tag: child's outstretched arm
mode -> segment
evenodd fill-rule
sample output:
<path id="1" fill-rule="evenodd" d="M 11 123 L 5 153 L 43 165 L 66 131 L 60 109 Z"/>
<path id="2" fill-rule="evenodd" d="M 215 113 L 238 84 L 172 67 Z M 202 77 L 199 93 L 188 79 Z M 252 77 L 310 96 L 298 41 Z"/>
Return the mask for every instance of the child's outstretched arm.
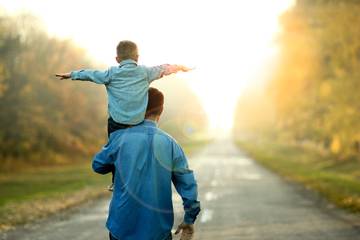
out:
<path id="1" fill-rule="evenodd" d="M 110 82 L 110 69 L 105 71 L 91 70 L 87 70 L 73 71 L 69 73 L 56 74 L 55 76 L 59 78 L 60 80 L 69 79 L 86 81 L 90 81 L 99 84 L 106 84 Z"/>
<path id="2" fill-rule="evenodd" d="M 186 72 L 193 70 L 194 69 L 181 65 L 177 65 L 163 64 L 165 65 L 154 66 L 156 67 L 151 67 L 147 68 L 148 78 L 149 78 L 149 82 L 156 80 L 168 75 L 179 72 L 179 71 Z"/>

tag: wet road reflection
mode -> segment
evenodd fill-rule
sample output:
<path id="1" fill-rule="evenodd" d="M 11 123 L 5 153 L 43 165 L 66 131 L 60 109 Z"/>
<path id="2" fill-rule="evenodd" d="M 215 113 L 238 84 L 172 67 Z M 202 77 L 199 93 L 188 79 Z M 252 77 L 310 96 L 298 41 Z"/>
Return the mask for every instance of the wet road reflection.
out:
<path id="1" fill-rule="evenodd" d="M 285 182 L 280 178 L 257 164 L 243 153 L 229 140 L 214 141 L 200 153 L 190 159 L 190 167 L 194 169 L 198 182 L 200 199 L 202 206 L 202 211 L 196 224 L 196 234 L 195 239 L 220 239 L 265 240 L 269 239 L 284 240 L 355 240 L 360 239 L 360 233 L 350 224 L 342 219 L 343 212 L 323 208 L 319 206 L 316 199 L 310 199 L 292 185 Z M 175 204 L 178 213 L 176 219 L 177 224 L 181 219 L 181 201 Z"/>

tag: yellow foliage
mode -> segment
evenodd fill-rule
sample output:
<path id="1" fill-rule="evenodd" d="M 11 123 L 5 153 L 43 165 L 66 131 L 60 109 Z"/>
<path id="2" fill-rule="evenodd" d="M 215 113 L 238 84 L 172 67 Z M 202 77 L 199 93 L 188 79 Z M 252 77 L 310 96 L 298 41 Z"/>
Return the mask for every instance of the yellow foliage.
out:
<path id="1" fill-rule="evenodd" d="M 346 106 L 345 112 L 349 115 L 351 116 L 356 114 L 356 109 L 354 107 L 350 106 L 348 106 L 347 108 Z"/>
<path id="2" fill-rule="evenodd" d="M 271 119 L 271 114 L 263 110 L 265 106 L 257 107 L 257 96 L 253 95 L 247 98 L 241 97 L 238 107 L 238 119 L 235 126 L 249 129 L 253 135 L 259 135 L 268 132 L 280 139 L 287 135 L 290 140 L 300 143 L 305 142 L 311 142 L 322 147 L 335 154 L 341 159 L 347 159 L 354 156 L 360 157 L 359 140 L 360 120 L 360 86 L 359 82 L 360 74 L 360 28 L 355 28 L 354 23 L 360 22 L 360 1 L 340 0 L 298 0 L 296 6 L 284 14 L 281 19 L 283 30 L 278 39 L 280 49 L 279 60 L 270 79 L 268 80 L 264 98 L 273 103 L 274 114 L 272 113 L 274 124 L 269 126 L 252 120 L 260 118 L 255 109 L 261 113 L 261 119 Z M 255 133 L 251 127 L 254 122 L 258 125 Z M 246 118 L 242 117 L 244 112 L 247 113 Z M 252 111 L 244 111 L 248 108 Z"/>
<path id="3" fill-rule="evenodd" d="M 336 76 L 336 77 L 340 78 L 345 76 L 346 75 L 346 71 L 342 68 L 338 67 L 334 67 L 334 72 Z"/>
<path id="4" fill-rule="evenodd" d="M 308 27 L 306 16 L 304 16 L 298 12 L 294 11 L 295 12 L 289 12 L 283 16 L 282 23 L 286 34 L 282 34 L 279 38 L 281 49 L 280 59 L 273 77 L 268 84 L 268 89 L 269 97 L 273 99 L 276 105 L 278 115 L 286 121 L 287 121 L 289 112 L 294 109 L 294 105 L 299 105 L 298 100 L 303 98 L 304 93 L 308 92 L 308 88 L 312 86 L 318 77 L 320 58 L 318 51 L 319 47 L 318 42 L 314 41 L 313 35 L 309 26 Z"/>
<path id="5" fill-rule="evenodd" d="M 6 77 L 6 70 L 4 65 L 2 64 L 0 64 L 0 82 L 4 81 L 4 80 Z"/>
<path id="6" fill-rule="evenodd" d="M 7 76 L 6 70 L 4 65 L 0 63 L 0 98 L 3 95 L 7 88 L 6 83 L 5 85 L 5 80 Z"/>
<path id="7" fill-rule="evenodd" d="M 330 149 L 332 153 L 337 154 L 340 152 L 341 148 L 341 142 L 340 138 L 336 135 L 334 136 L 333 136 L 331 144 Z"/>
<path id="8" fill-rule="evenodd" d="M 320 90 L 320 95 L 323 97 L 327 97 L 331 94 L 332 90 L 332 87 L 330 83 L 326 81 L 326 82 L 321 83 Z"/>

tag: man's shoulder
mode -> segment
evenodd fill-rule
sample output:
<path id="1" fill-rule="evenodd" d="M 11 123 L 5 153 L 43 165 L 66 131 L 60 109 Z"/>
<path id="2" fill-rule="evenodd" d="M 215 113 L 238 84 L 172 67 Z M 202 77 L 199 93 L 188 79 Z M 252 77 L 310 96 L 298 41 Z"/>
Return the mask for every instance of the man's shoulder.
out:
<path id="1" fill-rule="evenodd" d="M 133 127 L 122 129 L 120 129 L 112 133 L 110 136 L 113 136 L 114 138 L 125 137 L 130 137 L 128 136 L 134 134 L 139 135 L 137 134 L 144 135 L 144 136 L 150 134 L 168 141 L 177 145 L 178 145 L 178 143 L 175 138 L 165 131 L 157 126 L 147 125 L 144 122 L 140 124 Z"/>
<path id="2" fill-rule="evenodd" d="M 162 129 L 157 127 L 156 130 L 156 134 L 161 137 L 162 137 L 172 143 L 178 145 L 178 143 L 175 138 L 168 133 Z"/>

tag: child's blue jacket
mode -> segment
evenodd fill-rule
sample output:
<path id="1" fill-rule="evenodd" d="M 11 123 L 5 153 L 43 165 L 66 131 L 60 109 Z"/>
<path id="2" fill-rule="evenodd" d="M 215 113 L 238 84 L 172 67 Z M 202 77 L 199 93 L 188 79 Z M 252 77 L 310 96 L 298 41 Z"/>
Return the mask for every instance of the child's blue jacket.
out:
<path id="1" fill-rule="evenodd" d="M 120 62 L 119 66 L 110 67 L 107 71 L 89 70 L 71 71 L 71 78 L 74 80 L 90 81 L 99 84 L 104 84 L 106 88 L 108 97 L 108 114 L 112 117 L 115 122 L 131 125 L 135 125 L 140 123 L 144 120 L 148 99 L 148 90 L 151 82 L 164 76 L 179 71 L 177 65 L 168 65 L 168 64 L 151 67 L 142 66 L 138 65 L 136 61 L 130 59 Z"/>

